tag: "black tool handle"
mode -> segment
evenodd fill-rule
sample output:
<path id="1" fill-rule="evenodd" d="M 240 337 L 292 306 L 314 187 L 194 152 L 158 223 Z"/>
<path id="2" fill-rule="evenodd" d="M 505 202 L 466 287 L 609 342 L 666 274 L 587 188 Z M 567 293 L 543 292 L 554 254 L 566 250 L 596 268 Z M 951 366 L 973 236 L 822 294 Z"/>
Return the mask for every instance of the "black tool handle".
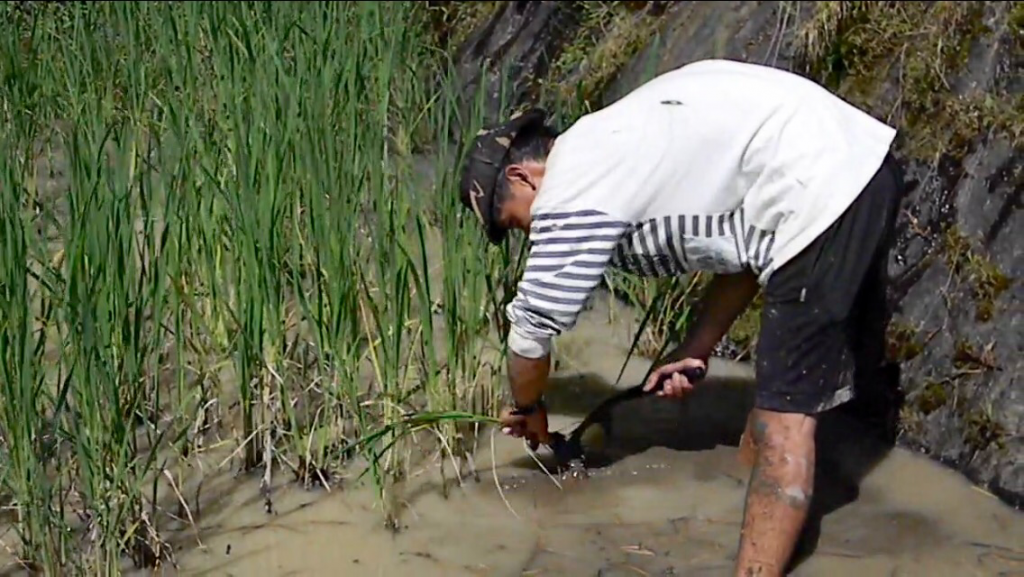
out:
<path id="1" fill-rule="evenodd" d="M 582 458 L 584 451 L 580 441 L 580 433 L 585 430 L 589 421 L 597 414 L 601 414 L 601 406 L 589 415 L 573 432 L 568 438 L 560 432 L 551 432 L 546 443 L 551 449 L 561 467 L 566 467 L 574 460 Z M 705 378 L 706 374 L 706 367 L 688 367 L 680 371 L 691 383 L 695 383 Z M 642 383 L 605 402 L 606 403 L 620 402 L 626 398 L 642 395 L 643 383 Z M 655 390 L 659 390 L 663 385 L 664 379 L 662 379 Z"/>
<path id="2" fill-rule="evenodd" d="M 566 466 L 573 460 L 582 457 L 582 448 L 578 446 L 571 441 L 563 434 L 559 432 L 550 432 L 548 443 L 560 466 Z"/>
<path id="3" fill-rule="evenodd" d="M 705 367 L 687 367 L 680 371 L 687 379 L 691 383 L 695 383 L 704 379 L 706 375 L 706 371 Z M 663 387 L 664 380 L 668 378 L 667 376 L 660 380 L 655 388 L 655 389 L 650 392 L 655 392 L 659 390 Z"/>

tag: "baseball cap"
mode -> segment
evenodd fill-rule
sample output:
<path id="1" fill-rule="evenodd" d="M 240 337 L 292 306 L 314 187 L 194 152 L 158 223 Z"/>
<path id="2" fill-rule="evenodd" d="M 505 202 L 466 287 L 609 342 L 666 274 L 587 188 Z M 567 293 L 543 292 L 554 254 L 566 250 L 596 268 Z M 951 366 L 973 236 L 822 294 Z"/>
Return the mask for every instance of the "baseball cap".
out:
<path id="1" fill-rule="evenodd" d="M 463 167 L 459 188 L 461 204 L 473 211 L 483 227 L 490 242 L 498 245 L 506 238 L 507 230 L 498 223 L 500 208 L 497 197 L 498 186 L 503 174 L 503 168 L 510 149 L 517 136 L 525 131 L 543 126 L 547 115 L 545 110 L 538 108 L 532 108 L 515 114 L 502 124 L 479 131 L 469 149 Z"/>

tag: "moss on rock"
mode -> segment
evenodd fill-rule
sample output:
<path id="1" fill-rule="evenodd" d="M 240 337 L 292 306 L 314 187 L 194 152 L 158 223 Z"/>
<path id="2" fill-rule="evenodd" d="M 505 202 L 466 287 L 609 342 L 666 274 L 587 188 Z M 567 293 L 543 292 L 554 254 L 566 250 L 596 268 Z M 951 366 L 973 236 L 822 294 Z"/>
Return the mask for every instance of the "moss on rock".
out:
<path id="1" fill-rule="evenodd" d="M 963 426 L 963 442 L 974 452 L 984 451 L 993 448 L 1000 449 L 1004 446 L 1007 434 L 1005 428 L 986 411 L 979 409 L 962 414 Z"/>
<path id="2" fill-rule="evenodd" d="M 948 408 L 959 421 L 961 442 L 973 453 L 1002 448 L 1007 438 L 1007 430 L 993 416 L 989 410 L 965 402 L 965 398 L 969 390 L 963 378 L 957 378 L 929 382 L 920 388 L 912 400 L 901 412 L 901 427 L 904 432 L 919 436 L 924 428 L 924 419 L 944 408 Z"/>
<path id="3" fill-rule="evenodd" d="M 924 349 L 924 345 L 919 338 L 919 332 L 912 327 L 900 322 L 891 322 L 887 331 L 887 358 L 896 362 L 905 362 L 913 359 L 920 355 Z"/>
<path id="4" fill-rule="evenodd" d="M 984 20 L 987 2 L 935 2 L 817 2 L 814 15 L 802 25 L 797 35 L 797 57 L 806 73 L 853 103 L 900 127 L 905 141 L 902 146 L 911 157 L 931 161 L 943 155 L 962 157 L 979 135 L 993 131 L 1019 144 L 1024 134 L 1024 98 L 1005 94 L 957 93 L 950 80 L 963 70 L 974 42 L 988 30 Z M 1010 18 L 1015 22 L 1021 17 L 1016 7 Z M 883 89 L 894 84 L 897 89 L 890 94 Z"/>
<path id="5" fill-rule="evenodd" d="M 1024 2 L 1013 2 L 1009 18 L 1009 24 L 1016 32 L 1024 32 Z"/>
<path id="6" fill-rule="evenodd" d="M 955 345 L 952 359 L 952 363 L 955 370 L 962 372 L 977 373 L 996 369 L 996 362 L 990 346 L 980 351 L 968 341 L 965 339 L 958 339 Z"/>
<path id="7" fill-rule="evenodd" d="M 915 400 L 915 407 L 922 414 L 926 416 L 941 408 L 946 405 L 949 400 L 949 394 L 946 381 L 935 381 L 926 384 L 922 387 Z"/>
<path id="8" fill-rule="evenodd" d="M 966 285 L 975 304 L 975 320 L 982 322 L 989 322 L 994 314 L 995 300 L 1011 286 L 1011 279 L 989 258 L 976 249 L 970 239 L 956 227 L 950 227 L 945 233 L 944 252 L 946 264 L 954 278 Z"/>
<path id="9" fill-rule="evenodd" d="M 443 49 L 456 49 L 464 43 L 472 32 L 476 30 L 491 18 L 505 5 L 510 2 L 504 1 L 483 1 L 465 2 L 443 1 L 431 1 L 426 3 L 430 12 L 431 25 L 436 45 Z"/>
<path id="10" fill-rule="evenodd" d="M 660 22 L 658 17 L 664 8 L 664 2 L 638 2 L 601 1 L 597 2 L 573 2 L 574 7 L 579 13 L 581 21 L 579 31 L 572 42 L 564 47 L 552 65 L 548 78 L 541 83 L 542 100 L 561 112 L 564 119 L 570 122 L 594 109 L 606 88 L 623 66 L 647 44 Z"/>

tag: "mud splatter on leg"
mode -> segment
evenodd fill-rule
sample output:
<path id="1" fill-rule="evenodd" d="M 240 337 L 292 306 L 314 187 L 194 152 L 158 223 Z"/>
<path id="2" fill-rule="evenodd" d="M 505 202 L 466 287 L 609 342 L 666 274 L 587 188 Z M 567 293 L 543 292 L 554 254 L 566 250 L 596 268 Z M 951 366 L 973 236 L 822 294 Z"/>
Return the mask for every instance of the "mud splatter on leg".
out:
<path id="1" fill-rule="evenodd" d="M 806 415 L 755 410 L 751 429 L 753 442 L 756 447 L 756 456 L 747 491 L 736 570 L 737 576 L 781 576 L 795 547 L 805 520 L 813 492 L 814 446 L 815 418 Z"/>

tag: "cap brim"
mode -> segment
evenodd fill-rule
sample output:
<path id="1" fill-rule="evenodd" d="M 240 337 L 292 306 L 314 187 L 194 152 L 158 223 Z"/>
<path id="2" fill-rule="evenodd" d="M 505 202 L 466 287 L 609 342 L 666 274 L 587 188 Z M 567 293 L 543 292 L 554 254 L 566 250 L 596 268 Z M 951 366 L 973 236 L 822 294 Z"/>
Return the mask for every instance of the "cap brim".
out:
<path id="1" fill-rule="evenodd" d="M 485 229 L 487 238 L 492 244 L 499 245 L 507 238 L 508 230 L 498 224 L 499 208 L 495 202 L 495 195 L 505 161 L 514 140 L 523 129 L 544 122 L 547 115 L 543 109 L 535 108 L 514 115 L 502 125 L 479 132 L 473 146 L 474 150 L 466 166 L 466 175 L 463 179 L 464 194 L 471 195 L 471 200 L 463 202 L 474 210 Z M 479 192 L 472 192 L 472 188 Z"/>

